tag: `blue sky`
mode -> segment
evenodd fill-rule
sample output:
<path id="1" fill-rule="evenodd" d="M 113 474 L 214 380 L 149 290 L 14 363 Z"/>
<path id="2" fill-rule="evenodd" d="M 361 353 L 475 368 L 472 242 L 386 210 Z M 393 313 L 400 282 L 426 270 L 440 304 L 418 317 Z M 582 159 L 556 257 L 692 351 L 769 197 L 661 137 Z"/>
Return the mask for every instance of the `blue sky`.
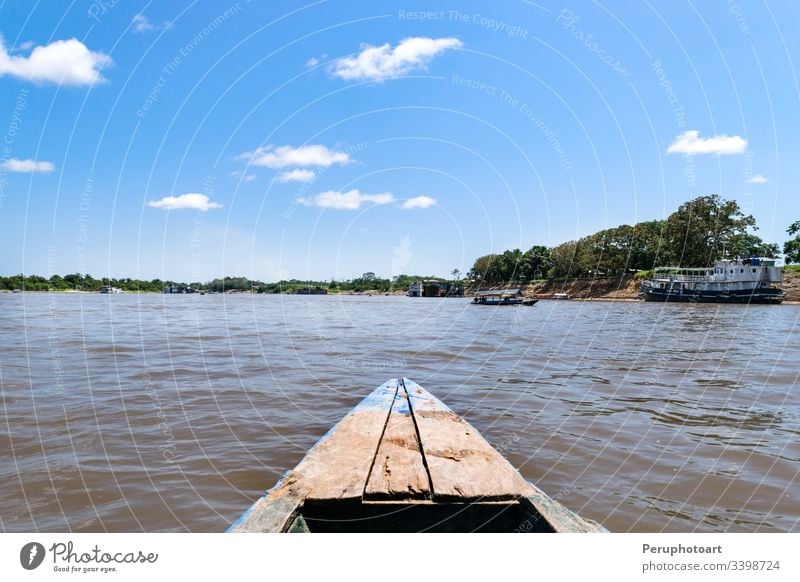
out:
<path id="1" fill-rule="evenodd" d="M 437 2 L 354 3 L 345 1 L 148 3 L 99 1 L 37 3 L 14 1 L 0 3 L 0 274 L 84 272 L 104 276 L 205 280 L 226 274 L 263 278 L 349 278 L 370 270 L 387 277 L 401 272 L 445 275 L 455 268 L 467 271 L 476 256 L 509 248 L 557 244 L 607 227 L 665 217 L 682 202 L 710 192 L 735 200 L 758 220 L 761 238 L 782 244 L 788 224 L 800 218 L 798 147 L 800 107 L 798 4 L 651 2 Z"/>

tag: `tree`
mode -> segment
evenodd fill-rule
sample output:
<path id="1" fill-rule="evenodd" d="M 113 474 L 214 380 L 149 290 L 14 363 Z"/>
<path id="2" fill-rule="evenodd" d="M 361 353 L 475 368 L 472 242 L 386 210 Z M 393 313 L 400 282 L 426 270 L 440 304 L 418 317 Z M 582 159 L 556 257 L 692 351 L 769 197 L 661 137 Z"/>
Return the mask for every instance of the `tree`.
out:
<path id="1" fill-rule="evenodd" d="M 745 233 L 732 236 L 729 242 L 728 251 L 729 255 L 735 257 L 764 257 L 775 258 L 780 251 L 777 243 L 766 243 L 759 237 L 753 234 Z"/>
<path id="2" fill-rule="evenodd" d="M 552 249 L 552 260 L 553 266 L 549 276 L 552 278 L 575 277 L 581 274 L 581 267 L 577 263 L 577 259 L 580 249 L 580 243 L 576 240 L 560 244 Z"/>
<path id="3" fill-rule="evenodd" d="M 520 279 L 524 281 L 529 281 L 532 279 L 540 279 L 545 277 L 553 265 L 551 249 L 545 246 L 539 245 L 535 245 L 525 252 L 522 258 L 522 263 L 520 267 Z"/>
<path id="4" fill-rule="evenodd" d="M 492 284 L 499 281 L 499 275 L 496 264 L 498 256 L 494 254 L 489 254 L 476 258 L 470 271 L 467 276 L 480 284 Z"/>
<path id="5" fill-rule="evenodd" d="M 736 201 L 727 201 L 716 195 L 699 197 L 682 205 L 667 218 L 666 231 L 667 245 L 670 258 L 683 267 L 707 267 L 722 256 L 723 250 L 730 245 L 733 236 L 746 234 L 748 228 L 755 228 L 755 219 L 750 215 L 744 215 Z"/>
<path id="6" fill-rule="evenodd" d="M 519 276 L 519 270 L 523 255 L 522 250 L 518 249 L 508 250 L 498 257 L 496 264 L 500 283 L 506 283 L 518 280 Z"/>
<path id="7" fill-rule="evenodd" d="M 796 235 L 794 238 L 784 243 L 783 252 L 786 256 L 786 261 L 789 263 L 800 263 L 800 220 L 795 222 L 787 229 L 787 233 L 791 236 Z"/>
<path id="8" fill-rule="evenodd" d="M 630 262 L 628 268 L 632 270 L 649 270 L 668 260 L 664 234 L 666 227 L 666 221 L 660 220 L 654 220 L 637 223 L 633 228 L 632 239 L 630 245 Z"/>
<path id="9" fill-rule="evenodd" d="M 451 275 L 454 281 L 459 281 L 461 278 L 461 272 L 460 270 L 456 268 L 451 273 Z"/>

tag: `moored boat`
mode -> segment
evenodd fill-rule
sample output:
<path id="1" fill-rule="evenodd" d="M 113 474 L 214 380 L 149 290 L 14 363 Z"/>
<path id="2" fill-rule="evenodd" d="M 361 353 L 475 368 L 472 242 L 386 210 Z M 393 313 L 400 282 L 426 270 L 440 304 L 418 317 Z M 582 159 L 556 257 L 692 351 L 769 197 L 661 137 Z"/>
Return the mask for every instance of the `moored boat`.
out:
<path id="1" fill-rule="evenodd" d="M 387 381 L 369 395 L 312 448 L 300 463 L 248 509 L 227 531 L 233 532 L 606 532 L 598 523 L 580 517 L 527 481 L 470 425 L 419 385 L 404 378 Z"/>
<path id="2" fill-rule="evenodd" d="M 775 260 L 768 258 L 749 258 L 743 259 L 717 261 L 712 268 L 700 268 L 660 267 L 654 270 L 653 276 L 644 280 L 640 285 L 640 293 L 646 301 L 669 301 L 703 303 L 757 303 L 778 304 L 782 302 L 784 297 L 783 291 L 773 285 L 782 281 L 780 267 L 775 266 Z"/>
<path id="3" fill-rule="evenodd" d="M 531 306 L 536 304 L 538 300 L 531 298 L 526 298 L 521 289 L 506 289 L 502 290 L 480 290 L 473 293 L 473 299 L 472 304 L 477 305 L 495 305 L 499 306 L 512 305 L 518 305 Z"/>

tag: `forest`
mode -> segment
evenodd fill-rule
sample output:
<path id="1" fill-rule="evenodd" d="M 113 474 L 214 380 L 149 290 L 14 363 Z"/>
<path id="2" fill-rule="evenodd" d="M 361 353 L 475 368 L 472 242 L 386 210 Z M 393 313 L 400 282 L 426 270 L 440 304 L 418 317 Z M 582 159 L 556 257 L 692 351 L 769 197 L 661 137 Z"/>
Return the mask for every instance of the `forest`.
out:
<path id="1" fill-rule="evenodd" d="M 567 279 L 623 276 L 651 270 L 658 266 L 705 267 L 724 257 L 779 257 L 781 250 L 777 243 L 765 242 L 754 233 L 758 230 L 754 217 L 743 213 L 738 204 L 715 195 L 700 196 L 683 204 L 664 220 L 653 220 L 606 229 L 576 240 L 565 242 L 553 247 L 535 245 L 526 251 L 514 249 L 498 254 L 487 254 L 476 259 L 467 276 L 475 285 L 522 284 L 541 279 Z M 800 220 L 787 228 L 787 234 L 795 237 L 782 245 L 787 263 L 800 263 Z"/>

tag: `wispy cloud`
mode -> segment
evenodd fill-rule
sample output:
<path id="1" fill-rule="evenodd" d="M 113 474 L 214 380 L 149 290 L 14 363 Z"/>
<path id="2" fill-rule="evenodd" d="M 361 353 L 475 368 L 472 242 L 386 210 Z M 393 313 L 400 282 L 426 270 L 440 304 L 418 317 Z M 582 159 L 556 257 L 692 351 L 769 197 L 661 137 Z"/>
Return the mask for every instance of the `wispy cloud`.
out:
<path id="1" fill-rule="evenodd" d="M 149 21 L 147 17 L 142 14 L 138 14 L 133 17 L 132 24 L 134 33 L 143 33 L 152 31 L 157 28 Z"/>
<path id="2" fill-rule="evenodd" d="M 0 165 L 1 168 L 7 171 L 21 173 L 52 173 L 55 169 L 55 165 L 48 161 L 37 161 L 30 159 L 20 160 L 22 159 L 11 158 Z"/>
<path id="3" fill-rule="evenodd" d="M 7 75 L 39 83 L 47 82 L 66 85 L 88 85 L 105 80 L 99 71 L 112 63 L 111 57 L 99 52 L 90 51 L 83 43 L 76 39 L 59 40 L 46 45 L 35 47 L 27 57 L 9 54 L 0 36 L 0 76 Z"/>
<path id="4" fill-rule="evenodd" d="M 306 68 L 312 68 L 318 64 L 319 64 L 319 60 L 315 57 L 310 57 L 307 61 L 305 65 Z"/>
<path id="5" fill-rule="evenodd" d="M 707 138 L 699 138 L 699 130 L 691 130 L 677 136 L 675 141 L 667 148 L 667 153 L 682 153 L 687 155 L 706 154 L 728 155 L 743 153 L 746 149 L 748 141 L 737 135 L 730 136 L 726 135 L 717 135 Z"/>
<path id="6" fill-rule="evenodd" d="M 414 71 L 425 68 L 433 58 L 446 50 L 462 47 L 462 42 L 458 39 L 453 37 L 436 39 L 421 37 L 413 37 L 402 40 L 394 49 L 388 43 L 375 47 L 363 44 L 361 52 L 357 56 L 341 58 L 334 62 L 330 70 L 331 74 L 346 80 L 370 80 L 379 82 L 386 79 L 406 75 Z"/>
<path id="7" fill-rule="evenodd" d="M 746 183 L 751 184 L 766 184 L 769 180 L 764 176 L 760 174 L 756 174 L 746 180 Z"/>
<path id="8" fill-rule="evenodd" d="M 247 174 L 238 170 L 230 172 L 230 176 L 241 179 L 244 182 L 250 182 L 256 179 L 257 176 L 254 174 Z"/>
<path id="9" fill-rule="evenodd" d="M 315 172 L 311 170 L 299 169 L 294 169 L 294 170 L 283 172 L 276 177 L 275 180 L 282 183 L 293 182 L 299 182 L 308 183 L 313 181 L 316 176 Z"/>
<path id="10" fill-rule="evenodd" d="M 192 209 L 205 212 L 211 209 L 223 208 L 221 204 L 210 201 L 209 197 L 203 194 L 195 193 L 188 193 L 176 197 L 172 196 L 165 197 L 158 201 L 150 201 L 146 203 L 146 206 L 167 210 Z"/>
<path id="11" fill-rule="evenodd" d="M 340 210 L 356 210 L 366 203 L 381 205 L 393 202 L 395 199 L 391 193 L 365 194 L 356 189 L 345 192 L 331 191 L 323 192 L 312 197 L 302 197 L 298 199 L 301 204 L 323 208 L 328 208 Z"/>
<path id="12" fill-rule="evenodd" d="M 402 209 L 425 209 L 435 205 L 437 202 L 435 199 L 429 196 L 422 195 L 406 200 L 401 206 Z"/>
<path id="13" fill-rule="evenodd" d="M 312 167 L 328 167 L 335 164 L 346 164 L 352 162 L 348 153 L 329 149 L 323 145 L 305 145 L 296 148 L 288 145 L 278 146 L 269 145 L 250 152 L 243 153 L 239 158 L 248 160 L 251 164 L 275 169 L 289 166 Z"/>

